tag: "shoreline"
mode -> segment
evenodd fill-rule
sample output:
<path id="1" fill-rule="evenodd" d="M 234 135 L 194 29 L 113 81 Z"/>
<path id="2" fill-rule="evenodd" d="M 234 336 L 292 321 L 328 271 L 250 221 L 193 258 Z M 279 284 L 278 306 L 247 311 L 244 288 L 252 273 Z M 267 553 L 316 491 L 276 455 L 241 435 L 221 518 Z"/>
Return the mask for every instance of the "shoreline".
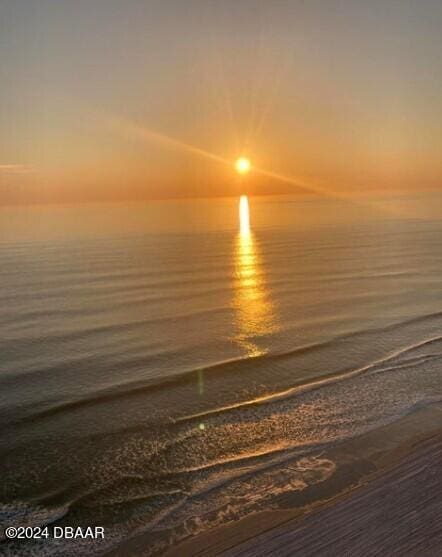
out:
<path id="1" fill-rule="evenodd" d="M 270 555 L 285 557 L 329 557 L 333 555 L 399 557 L 436 557 L 442 549 L 442 527 L 438 527 L 438 517 L 442 515 L 442 405 L 437 404 L 419 408 L 397 421 L 329 448 L 326 456 L 336 464 L 336 471 L 330 478 L 305 489 L 285 493 L 276 500 L 273 506 L 212 528 L 191 534 L 164 547 L 153 549 L 151 533 L 146 532 L 125 541 L 108 553 L 115 557 L 144 556 L 181 557 L 258 557 Z M 388 547 L 389 540 L 395 540 L 393 547 Z"/>
<path id="2" fill-rule="evenodd" d="M 424 432 L 419 426 L 429 418 L 428 410 L 422 412 L 421 419 L 415 415 L 405 419 L 405 424 L 416 428 L 412 438 L 404 439 L 403 421 L 386 428 L 381 448 L 377 445 L 374 459 L 361 459 L 357 472 L 351 460 L 341 470 L 341 478 L 336 477 L 319 497 L 315 494 L 297 494 L 298 500 L 287 498 L 280 509 L 260 512 L 186 539 L 163 552 L 164 557 L 260 557 L 264 555 L 315 557 L 328 557 L 332 554 L 365 557 L 372 555 L 407 557 L 433 557 L 442 550 L 442 527 L 438 524 L 442 511 L 442 429 L 440 425 Z M 356 440 L 350 450 L 357 450 L 373 441 L 369 435 Z M 395 439 L 394 446 L 384 447 Z M 435 416 L 441 424 L 439 411 Z M 354 475 L 349 481 L 348 472 Z M 146 537 L 142 545 L 146 548 Z M 347 452 L 343 462 L 349 457 Z"/>
<path id="3" fill-rule="evenodd" d="M 370 555 L 401 556 L 434 556 L 442 550 L 442 527 L 439 522 L 442 511 L 442 432 L 418 443 L 413 451 L 388 469 L 377 474 L 361 485 L 300 518 L 290 520 L 219 554 L 225 557 L 247 557 L 276 554 L 288 557 L 292 555 L 313 556 L 330 555 L 330 551 L 337 555 L 366 556 Z"/>

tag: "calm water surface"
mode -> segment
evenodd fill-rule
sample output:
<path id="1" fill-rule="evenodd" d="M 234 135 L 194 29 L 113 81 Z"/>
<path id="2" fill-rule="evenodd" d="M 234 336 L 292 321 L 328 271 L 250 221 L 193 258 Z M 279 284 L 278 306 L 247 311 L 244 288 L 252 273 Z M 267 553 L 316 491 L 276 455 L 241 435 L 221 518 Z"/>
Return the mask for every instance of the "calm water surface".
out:
<path id="1" fill-rule="evenodd" d="M 150 533 L 146 554 L 158 552 L 186 536 L 266 508 L 274 508 L 279 495 L 303 490 L 333 478 L 337 465 L 328 454 L 329 448 L 396 421 L 422 407 L 439 404 L 442 399 L 441 355 L 442 351 L 442 195 L 435 193 L 425 195 L 347 200 L 291 197 L 154 202 L 148 204 L 0 209 L 0 519 L 3 524 L 97 524 L 106 526 L 106 539 L 91 543 L 56 540 L 18 544 L 3 542 L 2 550 L 11 555 L 101 555 L 139 534 Z"/>

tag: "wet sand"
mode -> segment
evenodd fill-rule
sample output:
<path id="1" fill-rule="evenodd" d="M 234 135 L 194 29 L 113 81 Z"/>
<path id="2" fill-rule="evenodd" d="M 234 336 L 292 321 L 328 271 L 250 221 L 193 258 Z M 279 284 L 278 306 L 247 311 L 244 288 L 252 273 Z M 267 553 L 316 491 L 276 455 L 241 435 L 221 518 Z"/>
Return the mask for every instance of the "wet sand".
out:
<path id="1" fill-rule="evenodd" d="M 273 529 L 222 553 L 226 557 L 273 555 L 284 556 L 313 556 L 346 555 L 366 557 L 373 555 L 394 556 L 434 556 L 442 554 L 442 435 L 423 444 L 415 452 L 392 469 L 338 501 L 298 521 L 292 521 Z"/>
<path id="2" fill-rule="evenodd" d="M 366 557 L 378 555 L 384 557 L 435 557 L 442 554 L 442 431 L 415 442 L 404 451 L 404 447 L 397 451 L 394 458 L 382 463 L 379 469 L 340 495 L 320 504 L 313 504 L 301 513 L 292 510 L 286 510 L 260 513 L 235 523 L 194 537 L 166 552 L 167 557 L 206 557 L 219 556 L 226 557 L 297 556 L 304 557 L 339 556 Z"/>

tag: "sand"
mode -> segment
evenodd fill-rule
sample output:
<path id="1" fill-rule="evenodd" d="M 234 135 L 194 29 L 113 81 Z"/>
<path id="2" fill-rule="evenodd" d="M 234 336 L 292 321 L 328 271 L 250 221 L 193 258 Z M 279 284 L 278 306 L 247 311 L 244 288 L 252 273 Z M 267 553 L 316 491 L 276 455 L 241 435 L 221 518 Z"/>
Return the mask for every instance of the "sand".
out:
<path id="1" fill-rule="evenodd" d="M 430 437 L 415 443 L 391 462 L 351 489 L 319 505 L 314 505 L 309 511 L 296 515 L 287 511 L 263 513 L 190 539 L 178 545 L 166 552 L 167 557 L 210 557 L 215 556 L 230 557 L 293 556 L 308 557 L 335 556 L 368 557 L 372 556 L 393 557 L 433 557 L 442 556 L 442 431 Z"/>

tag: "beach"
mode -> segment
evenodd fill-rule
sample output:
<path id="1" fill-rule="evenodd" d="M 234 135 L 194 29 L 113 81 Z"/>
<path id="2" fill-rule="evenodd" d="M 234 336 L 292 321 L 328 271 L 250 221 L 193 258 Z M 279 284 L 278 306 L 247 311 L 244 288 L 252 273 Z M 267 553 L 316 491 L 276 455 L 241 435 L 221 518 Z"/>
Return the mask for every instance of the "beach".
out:
<path id="1" fill-rule="evenodd" d="M 442 508 L 442 430 L 432 436 L 416 440 L 404 454 L 404 447 L 394 456 L 389 457 L 394 459 L 360 483 L 338 496 L 318 505 L 314 505 L 294 518 L 289 515 L 294 513 L 281 511 L 258 515 L 200 538 L 198 536 L 166 553 L 167 557 L 189 556 L 256 557 L 271 555 L 286 557 L 297 555 L 305 557 L 336 555 L 362 557 L 379 555 L 391 557 L 434 557 L 439 554 L 442 543 L 442 529 L 440 523 Z"/>
<path id="2" fill-rule="evenodd" d="M 273 509 L 250 514 L 241 519 L 207 530 L 189 533 L 185 540 L 157 553 L 169 557 L 259 557 L 268 555 L 313 557 L 334 555 L 402 557 L 434 557 L 440 553 L 442 531 L 439 519 L 442 508 L 442 482 L 441 473 L 442 451 L 442 407 L 438 406 L 423 409 L 393 424 L 334 448 L 329 454 L 336 464 L 335 473 L 327 480 L 300 491 L 288 490 Z M 152 555 L 152 536 L 148 533 L 131 539 L 109 554 L 113 557 Z"/>

